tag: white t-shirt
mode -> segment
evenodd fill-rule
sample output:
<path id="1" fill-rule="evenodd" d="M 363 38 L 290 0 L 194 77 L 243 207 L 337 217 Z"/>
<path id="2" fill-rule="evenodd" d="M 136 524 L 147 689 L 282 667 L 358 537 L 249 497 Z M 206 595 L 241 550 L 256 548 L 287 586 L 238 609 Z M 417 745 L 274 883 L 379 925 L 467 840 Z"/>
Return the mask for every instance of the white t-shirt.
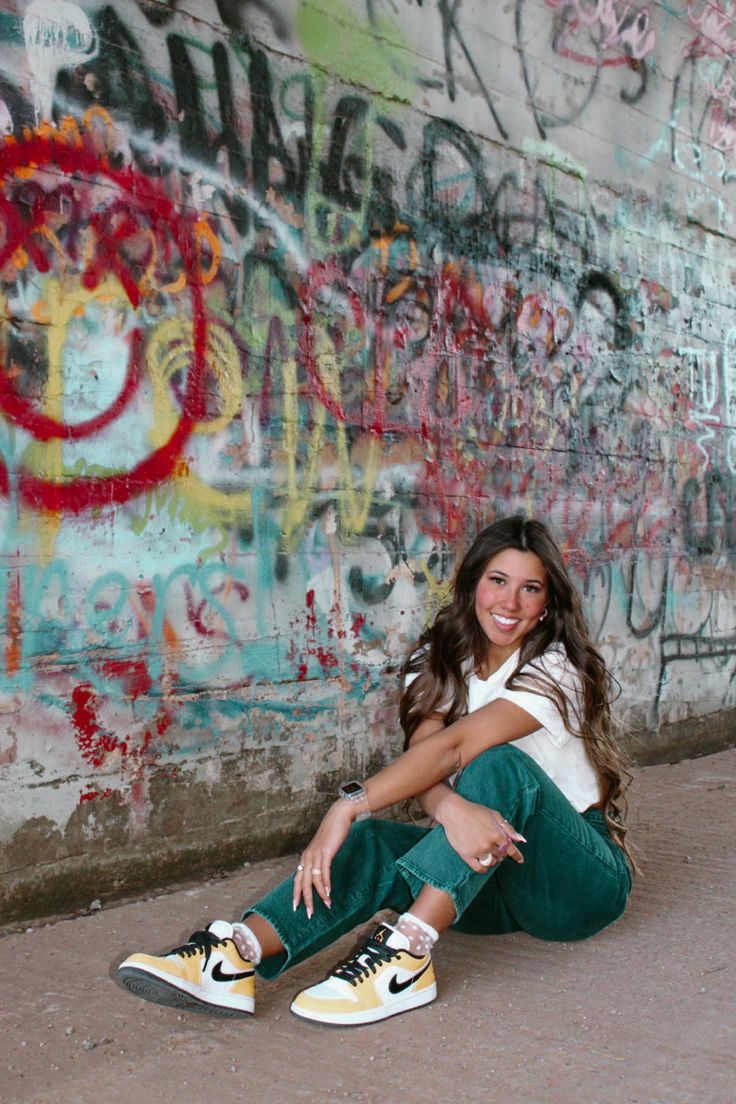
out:
<path id="1" fill-rule="evenodd" d="M 507 689 L 505 683 L 517 666 L 519 654 L 518 649 L 504 664 L 487 679 L 481 680 L 472 671 L 468 677 L 468 713 L 472 712 L 494 700 L 505 699 L 520 707 L 540 723 L 540 727 L 531 734 L 509 743 L 523 751 L 538 763 L 579 812 L 601 801 L 598 776 L 588 758 L 583 739 L 566 729 L 556 701 L 539 693 Z M 575 723 L 578 713 L 582 711 L 582 692 L 578 673 L 568 659 L 563 646 L 554 646 L 533 662 L 561 689 L 567 700 L 571 723 Z M 529 665 L 520 672 L 516 682 L 523 682 L 527 671 L 529 684 L 534 684 L 535 669 Z M 409 676 L 407 683 L 416 676 Z"/>

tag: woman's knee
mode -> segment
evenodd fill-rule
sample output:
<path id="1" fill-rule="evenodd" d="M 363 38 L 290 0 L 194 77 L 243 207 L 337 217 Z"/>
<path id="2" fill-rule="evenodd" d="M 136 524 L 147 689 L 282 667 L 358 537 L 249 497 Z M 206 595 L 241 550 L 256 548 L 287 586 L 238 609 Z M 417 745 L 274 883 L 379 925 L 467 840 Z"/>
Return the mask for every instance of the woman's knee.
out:
<path id="1" fill-rule="evenodd" d="M 461 779 L 472 778 L 480 774 L 484 774 L 489 771 L 511 771 L 515 773 L 524 772 L 525 768 L 525 756 L 520 750 L 509 744 L 502 744 L 488 749 L 475 758 L 462 772 Z"/>
<path id="2" fill-rule="evenodd" d="M 462 772 L 456 788 L 460 794 L 472 800 L 477 799 L 474 795 L 490 786 L 497 789 L 517 788 L 535 781 L 530 759 L 520 750 L 508 744 L 503 744 L 488 749 L 475 758 Z"/>

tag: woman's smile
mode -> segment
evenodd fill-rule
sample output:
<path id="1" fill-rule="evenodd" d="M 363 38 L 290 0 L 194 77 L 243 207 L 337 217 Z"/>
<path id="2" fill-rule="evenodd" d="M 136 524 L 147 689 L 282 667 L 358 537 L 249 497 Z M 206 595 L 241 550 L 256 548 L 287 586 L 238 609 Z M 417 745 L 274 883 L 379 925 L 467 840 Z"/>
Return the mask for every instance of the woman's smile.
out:
<path id="1" fill-rule="evenodd" d="M 499 614 L 492 614 L 492 615 L 497 624 L 504 628 L 508 628 L 510 629 L 514 627 L 519 623 L 519 619 L 503 617 Z"/>

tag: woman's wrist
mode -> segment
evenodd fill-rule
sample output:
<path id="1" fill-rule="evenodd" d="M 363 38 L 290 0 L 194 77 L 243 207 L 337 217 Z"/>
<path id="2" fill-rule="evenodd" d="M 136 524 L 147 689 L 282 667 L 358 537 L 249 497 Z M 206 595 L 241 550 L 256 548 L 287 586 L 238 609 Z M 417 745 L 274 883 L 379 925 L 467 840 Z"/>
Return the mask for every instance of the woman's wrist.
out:
<path id="1" fill-rule="evenodd" d="M 348 804 L 352 806 L 353 810 L 353 815 L 351 819 L 356 822 L 365 819 L 371 816 L 371 808 L 365 786 L 359 780 L 351 780 L 342 784 L 339 788 L 339 798 L 346 800 Z"/>
<path id="2" fill-rule="evenodd" d="M 448 784 L 442 783 L 432 788 L 432 792 L 431 811 L 430 815 L 438 824 L 443 825 L 445 819 L 459 803 L 465 800 L 459 795 Z"/>
<path id="3" fill-rule="evenodd" d="M 360 804 L 352 800 L 342 797 L 338 798 L 333 807 L 337 809 L 352 825 L 361 815 L 361 809 Z"/>

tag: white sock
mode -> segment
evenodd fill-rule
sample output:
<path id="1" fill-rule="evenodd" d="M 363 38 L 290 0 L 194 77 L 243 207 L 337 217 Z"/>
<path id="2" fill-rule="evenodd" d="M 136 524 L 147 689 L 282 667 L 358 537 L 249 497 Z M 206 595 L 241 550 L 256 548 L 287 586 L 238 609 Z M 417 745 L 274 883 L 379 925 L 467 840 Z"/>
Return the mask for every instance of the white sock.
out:
<path id="1" fill-rule="evenodd" d="M 246 923 L 233 923 L 233 940 L 239 953 L 243 959 L 249 961 L 254 965 L 258 965 L 262 959 L 262 947 L 257 937 Z"/>
<path id="2" fill-rule="evenodd" d="M 417 956 L 427 955 L 439 938 L 439 933 L 431 926 L 419 918 L 409 913 L 404 913 L 399 918 L 395 926 L 397 931 L 401 932 L 409 941 L 409 949 L 411 953 Z"/>

